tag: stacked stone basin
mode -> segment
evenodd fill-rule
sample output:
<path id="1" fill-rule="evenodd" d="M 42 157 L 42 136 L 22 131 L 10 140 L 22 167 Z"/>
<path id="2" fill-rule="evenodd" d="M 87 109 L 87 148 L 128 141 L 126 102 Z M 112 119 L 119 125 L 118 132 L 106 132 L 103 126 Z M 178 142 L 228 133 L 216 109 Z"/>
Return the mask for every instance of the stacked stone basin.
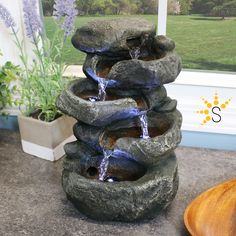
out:
<path id="1" fill-rule="evenodd" d="M 78 29 L 72 39 L 74 47 L 86 53 L 87 57 L 83 66 L 83 70 L 87 78 L 79 79 L 71 82 L 66 90 L 62 92 L 57 101 L 57 105 L 60 110 L 78 120 L 74 127 L 74 134 L 78 141 L 64 145 L 66 154 L 62 179 L 62 185 L 68 197 L 80 211 L 89 217 L 98 220 L 135 221 L 154 217 L 159 212 L 167 207 L 172 201 L 178 189 L 178 181 L 177 164 L 174 150 L 181 141 L 181 134 L 180 130 L 182 119 L 180 112 L 176 109 L 177 101 L 168 97 L 164 84 L 172 82 L 176 79 L 181 69 L 181 58 L 174 52 L 175 45 L 172 40 L 164 36 L 155 36 L 155 26 L 142 18 L 118 18 L 109 20 L 99 20 L 88 24 Z M 99 180 L 100 165 L 104 157 L 103 150 L 111 150 L 108 168 L 104 182 Z M 148 129 L 150 138 L 146 139 L 142 138 L 142 131 L 139 116 L 147 112 Z M 98 96 L 98 83 L 101 78 L 106 81 L 106 96 L 104 101 L 90 99 Z M 111 177 L 113 182 L 105 181 Z M 137 51 L 139 55 L 133 56 Z"/>

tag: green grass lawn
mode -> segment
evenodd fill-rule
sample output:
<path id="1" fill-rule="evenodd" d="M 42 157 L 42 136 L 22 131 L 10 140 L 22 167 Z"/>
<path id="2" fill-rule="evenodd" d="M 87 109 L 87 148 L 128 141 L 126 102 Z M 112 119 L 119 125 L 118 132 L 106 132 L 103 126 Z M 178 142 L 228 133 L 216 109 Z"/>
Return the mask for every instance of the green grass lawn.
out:
<path id="1" fill-rule="evenodd" d="M 222 21 L 220 18 L 196 16 L 195 14 L 190 16 L 168 16 L 167 36 L 173 39 L 176 43 L 176 49 L 183 61 L 183 68 L 211 70 L 234 71 L 236 72 L 236 18 L 230 18 Z M 85 54 L 75 49 L 70 42 L 70 39 L 67 40 L 64 55 L 64 59 L 67 64 L 82 64 L 85 58 Z M 77 18 L 76 23 L 76 29 L 90 21 L 117 17 L 123 17 L 121 16 L 108 16 L 86 17 L 82 16 Z M 52 38 L 54 31 L 53 21 L 51 17 L 45 17 L 46 30 L 49 38 Z M 157 20 L 157 16 L 153 15 L 143 15 L 144 18 L 156 24 Z"/>

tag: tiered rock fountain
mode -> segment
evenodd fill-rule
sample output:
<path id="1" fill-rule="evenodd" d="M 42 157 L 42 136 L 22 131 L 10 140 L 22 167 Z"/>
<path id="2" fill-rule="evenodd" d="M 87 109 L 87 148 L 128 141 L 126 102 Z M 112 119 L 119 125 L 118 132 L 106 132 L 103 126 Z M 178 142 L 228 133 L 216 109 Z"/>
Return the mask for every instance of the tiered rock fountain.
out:
<path id="1" fill-rule="evenodd" d="M 145 20 L 137 18 L 124 18 L 91 22 L 77 30 L 72 39 L 73 46 L 88 54 L 83 67 L 84 72 L 88 78 L 75 80 L 71 83 L 67 90 L 63 91 L 57 102 L 58 108 L 65 113 L 76 118 L 78 122 L 74 127 L 74 134 L 78 140 L 65 145 L 66 155 L 62 179 L 62 185 L 68 197 L 81 212 L 93 219 L 102 220 L 132 221 L 154 217 L 156 213 L 170 204 L 176 194 L 178 186 L 177 164 L 174 150 L 181 139 L 180 127 L 182 120 L 180 112 L 176 110 L 177 101 L 168 98 L 163 84 L 173 82 L 181 71 L 181 60 L 174 50 L 175 45 L 173 41 L 163 36 L 155 36 L 155 27 Z"/>

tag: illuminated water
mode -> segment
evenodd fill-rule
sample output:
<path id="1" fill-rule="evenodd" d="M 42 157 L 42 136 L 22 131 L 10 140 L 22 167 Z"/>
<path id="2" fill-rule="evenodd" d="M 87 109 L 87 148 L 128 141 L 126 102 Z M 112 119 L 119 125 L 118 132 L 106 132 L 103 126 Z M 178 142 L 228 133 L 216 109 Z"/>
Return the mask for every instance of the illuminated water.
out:
<path id="1" fill-rule="evenodd" d="M 147 114 L 146 112 L 144 113 L 143 114 L 139 116 L 139 119 L 142 131 L 142 136 L 140 136 L 144 139 L 148 139 L 150 138 L 148 129 L 148 125 Z"/>
<path id="2" fill-rule="evenodd" d="M 98 89 L 99 91 L 98 96 L 98 100 L 101 101 L 105 101 L 106 96 L 106 92 L 107 82 L 106 80 L 100 77 L 98 77 Z"/>
<path id="3" fill-rule="evenodd" d="M 105 181 L 107 177 L 107 171 L 109 163 L 109 158 L 112 154 L 113 152 L 110 150 L 105 150 L 104 148 L 103 153 L 104 156 L 100 164 L 99 169 L 99 180 L 101 181 Z M 104 78 L 98 77 L 98 89 L 99 91 L 98 96 L 98 100 L 101 101 L 105 101 L 106 95 L 107 80 L 106 82 Z M 149 137 L 148 128 L 148 124 L 146 112 L 139 116 L 139 118 L 142 130 L 142 137 L 143 139 L 147 139 L 151 137 Z M 130 49 L 129 53 L 132 59 L 138 59 L 140 55 L 140 49 L 138 46 L 137 48 L 131 49 Z M 109 182 L 113 182 L 115 181 L 111 178 L 108 178 L 107 181 Z M 92 98 L 91 101 L 96 101 L 96 99 Z"/>
<path id="4" fill-rule="evenodd" d="M 109 158 L 112 154 L 113 152 L 110 150 L 105 150 L 104 148 L 103 153 L 104 156 L 100 164 L 99 169 L 99 179 L 100 181 L 104 181 L 107 176 L 107 171 L 109 163 Z"/>
<path id="5" fill-rule="evenodd" d="M 98 98 L 94 96 L 87 98 L 90 100 L 88 101 L 94 102 L 98 101 Z"/>
<path id="6" fill-rule="evenodd" d="M 129 53 L 131 58 L 134 59 L 138 59 L 140 56 L 140 48 L 138 47 L 135 48 L 131 49 L 130 48 Z"/>

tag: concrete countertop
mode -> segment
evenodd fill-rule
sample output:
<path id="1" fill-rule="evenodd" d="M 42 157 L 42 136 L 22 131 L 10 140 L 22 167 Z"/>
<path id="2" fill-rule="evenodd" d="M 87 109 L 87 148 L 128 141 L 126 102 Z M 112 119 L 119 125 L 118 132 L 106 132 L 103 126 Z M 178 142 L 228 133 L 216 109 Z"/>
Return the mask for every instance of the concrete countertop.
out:
<path id="1" fill-rule="evenodd" d="M 166 212 L 159 215 L 154 219 L 150 221 L 135 223 L 96 222 L 87 218 L 79 213 L 67 199 L 65 194 L 62 189 L 61 184 L 62 159 L 56 163 L 52 163 L 23 153 L 21 149 L 20 138 L 19 133 L 4 130 L 0 130 L 0 235 L 9 236 L 33 235 L 48 236 L 78 236 L 82 235 L 91 236 L 122 236 L 188 236 L 183 223 L 183 214 L 185 209 L 192 199 L 207 189 L 219 183 L 236 177 L 235 173 L 236 161 L 236 152 L 231 152 L 219 151 L 206 149 L 186 148 L 182 147 L 177 149 L 176 152 L 178 158 L 180 183 L 178 193 L 170 208 Z"/>

